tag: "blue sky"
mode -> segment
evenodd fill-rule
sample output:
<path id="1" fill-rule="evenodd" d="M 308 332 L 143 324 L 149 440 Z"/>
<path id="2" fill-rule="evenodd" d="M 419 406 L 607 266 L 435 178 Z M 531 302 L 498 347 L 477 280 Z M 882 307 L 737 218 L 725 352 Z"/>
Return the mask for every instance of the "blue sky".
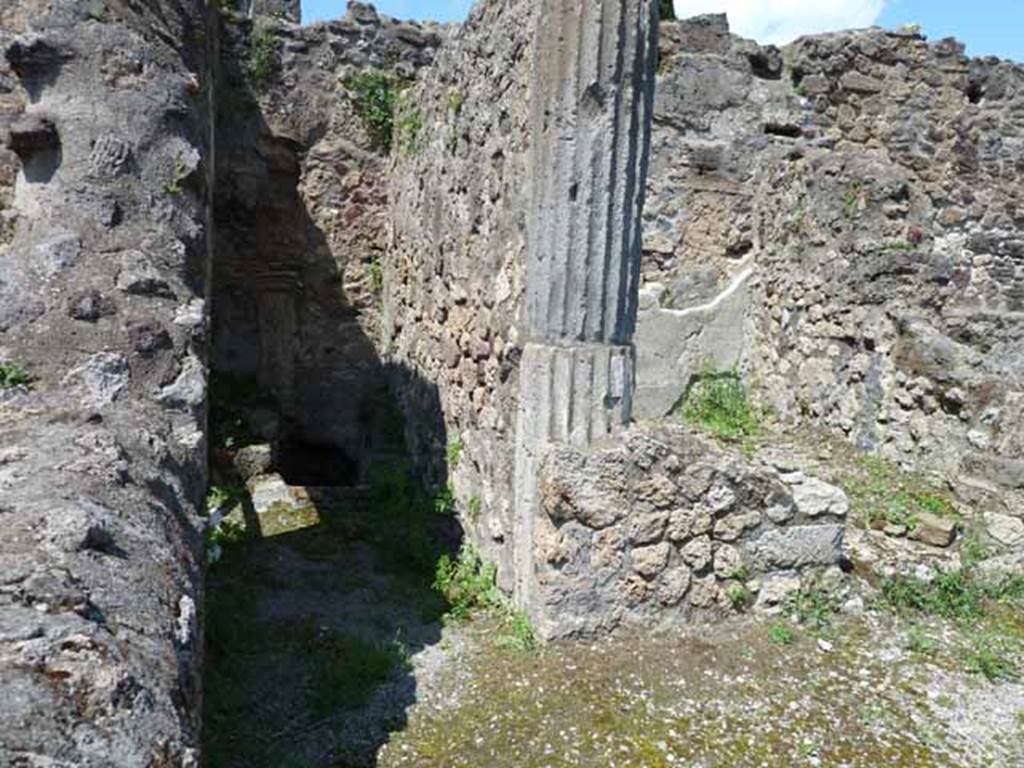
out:
<path id="1" fill-rule="evenodd" d="M 719 11 L 728 11 L 735 32 L 766 42 L 784 42 L 800 34 L 875 24 L 889 27 L 910 23 L 920 23 L 930 38 L 937 39 L 952 35 L 965 42 L 971 55 L 996 55 L 1024 62 L 1024 0 L 857 0 L 676 0 L 677 11 L 682 15 Z M 464 20 L 472 0 L 379 0 L 375 4 L 380 12 L 400 18 L 427 18 L 442 21 Z M 302 0 L 305 21 L 312 21 L 344 15 L 347 0 Z"/>

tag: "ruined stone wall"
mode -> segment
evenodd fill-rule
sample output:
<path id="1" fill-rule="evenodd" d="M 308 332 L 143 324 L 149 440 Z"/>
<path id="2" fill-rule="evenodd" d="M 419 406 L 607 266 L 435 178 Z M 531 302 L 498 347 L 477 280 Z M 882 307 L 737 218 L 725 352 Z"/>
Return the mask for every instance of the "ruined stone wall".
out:
<path id="1" fill-rule="evenodd" d="M 222 13 L 221 85 L 219 91 L 217 230 L 214 307 L 215 367 L 218 375 L 251 380 L 262 396 L 247 411 L 247 428 L 255 440 L 302 444 L 307 454 L 322 448 L 333 473 L 331 477 L 299 476 L 296 483 L 341 484 L 366 478 L 367 464 L 387 440 L 381 420 L 390 396 L 379 347 L 380 271 L 389 230 L 387 207 L 387 148 L 379 145 L 359 107 L 360 94 L 352 80 L 371 72 L 385 77 L 393 95 L 412 82 L 418 69 L 431 61 L 440 39 L 436 25 L 422 26 L 379 16 L 371 7 L 354 2 L 343 19 L 304 27 L 275 17 Z"/>
<path id="2" fill-rule="evenodd" d="M 22 367 L 32 381 L 0 390 L 0 764 L 72 766 L 198 766 L 202 525 L 198 514 L 206 488 L 205 401 L 209 114 L 208 34 L 203 2 L 109 2 L 18 2 L 0 8 L 0 131 L 5 148 L 0 159 L 0 364 Z"/>
<path id="3" fill-rule="evenodd" d="M 970 60 L 954 40 L 927 43 L 914 32 L 863 31 L 806 38 L 778 51 L 730 36 L 723 16 L 664 26 L 645 243 L 644 285 L 638 335 L 638 415 L 661 418 L 677 406 L 687 386 L 708 362 L 720 370 L 739 364 L 759 398 L 785 423 L 808 422 L 828 427 L 859 446 L 957 476 L 965 493 L 1003 495 L 1007 510 L 1021 510 L 1008 494 L 1024 484 L 1022 413 L 1024 406 L 1024 282 L 1022 196 L 1024 192 L 1024 67 L 992 59 Z"/>
<path id="4" fill-rule="evenodd" d="M 534 536 L 539 608 L 533 613 L 539 634 L 546 637 L 601 634 L 621 627 L 646 628 L 669 627 L 713 619 L 750 608 L 771 611 L 801 587 L 839 585 L 849 501 L 841 490 L 767 455 L 753 459 L 678 425 L 634 425 L 614 442 L 597 443 L 590 451 L 559 444 L 546 454 L 538 476 L 543 516 L 538 520 Z"/>
<path id="5" fill-rule="evenodd" d="M 529 92 L 534 4 L 523 0 L 493 0 L 477 4 L 465 26 L 450 32 L 425 80 L 407 95 L 404 116 L 421 125 L 413 142 L 399 146 L 391 176 L 391 242 L 385 266 L 385 347 L 388 359 L 430 385 L 406 387 L 404 397 L 413 451 L 438 486 L 450 482 L 456 507 L 468 537 L 499 570 L 500 583 L 509 588 L 513 580 L 512 552 L 515 412 L 521 350 L 517 327 L 521 306 L 528 194 L 527 167 Z"/>

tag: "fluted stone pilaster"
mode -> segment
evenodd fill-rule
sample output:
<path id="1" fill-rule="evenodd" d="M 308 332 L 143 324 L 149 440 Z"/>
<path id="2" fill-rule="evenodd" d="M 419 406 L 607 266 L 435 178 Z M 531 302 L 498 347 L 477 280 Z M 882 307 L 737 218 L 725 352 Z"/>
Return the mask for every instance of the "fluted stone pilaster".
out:
<path id="1" fill-rule="evenodd" d="M 527 272 L 527 331 L 531 340 L 628 343 L 635 325 L 641 241 L 641 213 L 649 150 L 657 40 L 656 3 L 651 0 L 543 0 L 536 45 L 532 115 L 532 201 Z"/>
<path id="2" fill-rule="evenodd" d="M 545 617 L 536 593 L 534 522 L 542 512 L 537 485 L 538 470 L 548 445 L 561 442 L 583 447 L 612 434 L 630 420 L 634 377 L 634 358 L 631 340 L 636 322 L 641 240 L 640 227 L 648 160 L 657 47 L 657 3 L 653 0 L 543 0 L 535 42 L 531 139 L 531 201 L 526 279 L 525 347 L 520 366 L 520 390 L 516 440 L 516 599 L 536 620 L 543 634 L 558 624 Z"/>

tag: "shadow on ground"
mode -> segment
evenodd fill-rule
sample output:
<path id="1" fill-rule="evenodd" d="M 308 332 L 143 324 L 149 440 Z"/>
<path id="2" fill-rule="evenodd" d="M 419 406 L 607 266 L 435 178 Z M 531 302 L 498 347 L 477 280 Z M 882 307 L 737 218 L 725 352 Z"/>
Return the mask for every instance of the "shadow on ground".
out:
<path id="1" fill-rule="evenodd" d="M 373 766 L 380 746 L 406 724 L 406 711 L 416 700 L 416 681 L 411 673 L 410 656 L 439 641 L 446 602 L 431 586 L 435 561 L 450 545 L 450 519 L 437 515 L 426 498 L 399 473 L 390 473 L 369 489 L 311 488 L 307 504 L 281 512 L 298 530 L 229 544 L 209 574 L 206 623 L 207 647 L 204 715 L 207 761 L 211 768 L 248 767 Z"/>

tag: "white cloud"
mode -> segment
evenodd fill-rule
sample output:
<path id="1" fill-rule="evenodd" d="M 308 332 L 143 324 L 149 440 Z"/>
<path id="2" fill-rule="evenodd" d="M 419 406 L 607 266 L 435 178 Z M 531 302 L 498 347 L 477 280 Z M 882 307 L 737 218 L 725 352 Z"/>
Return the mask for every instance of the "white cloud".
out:
<path id="1" fill-rule="evenodd" d="M 876 22 L 887 0 L 674 0 L 676 15 L 681 18 L 710 13 L 727 13 L 731 29 L 735 34 L 764 43 L 786 43 L 802 35 L 844 29 L 870 26 Z"/>

